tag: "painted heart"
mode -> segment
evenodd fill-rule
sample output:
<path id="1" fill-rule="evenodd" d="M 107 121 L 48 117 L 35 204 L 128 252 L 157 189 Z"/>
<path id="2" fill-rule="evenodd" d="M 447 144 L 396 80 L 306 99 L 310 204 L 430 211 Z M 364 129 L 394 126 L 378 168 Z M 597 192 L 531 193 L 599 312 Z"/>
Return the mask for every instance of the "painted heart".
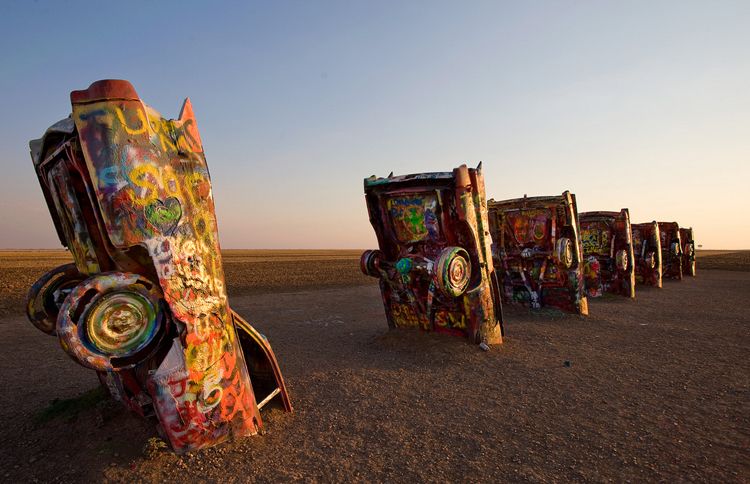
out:
<path id="1" fill-rule="evenodd" d="M 178 199 L 174 197 L 169 197 L 163 201 L 157 199 L 148 204 L 145 208 L 145 216 L 149 223 L 156 228 L 163 234 L 170 235 L 176 227 L 182 215 L 182 210 L 181 205 Z"/>

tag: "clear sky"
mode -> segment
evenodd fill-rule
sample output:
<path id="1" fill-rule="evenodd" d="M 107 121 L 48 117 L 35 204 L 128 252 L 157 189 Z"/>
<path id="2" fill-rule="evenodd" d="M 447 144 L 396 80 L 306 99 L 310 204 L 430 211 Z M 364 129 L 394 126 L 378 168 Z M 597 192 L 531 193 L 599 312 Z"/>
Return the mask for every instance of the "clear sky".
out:
<path id="1" fill-rule="evenodd" d="M 499 199 L 574 191 L 581 211 L 630 209 L 633 221 L 670 220 L 693 226 L 703 248 L 750 248 L 750 1 L 488 1 L 300 1 L 249 2 L 51 2 L 1 1 L 0 15 L 0 248 L 47 248 L 60 247 L 28 154 L 27 142 L 70 112 L 69 92 L 103 78 L 130 79 L 143 99 L 166 117 L 177 117 L 184 96 L 192 99 L 211 171 L 222 245 L 226 248 L 369 248 L 376 244 L 364 204 L 362 180 L 366 176 L 449 170 L 463 162 L 484 161 L 488 197 Z"/>

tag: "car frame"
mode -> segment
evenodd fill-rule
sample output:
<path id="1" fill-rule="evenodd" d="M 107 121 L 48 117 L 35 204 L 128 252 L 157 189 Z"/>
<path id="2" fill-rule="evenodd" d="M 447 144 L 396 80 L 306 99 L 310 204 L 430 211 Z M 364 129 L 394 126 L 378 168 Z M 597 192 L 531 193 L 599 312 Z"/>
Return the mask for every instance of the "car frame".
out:
<path id="1" fill-rule="evenodd" d="M 480 163 L 475 170 L 462 165 L 451 172 L 422 173 L 402 176 L 372 177 L 364 179 L 364 192 L 370 220 L 378 241 L 378 249 L 365 251 L 361 258 L 361 270 L 366 275 L 378 278 L 388 325 L 392 328 L 413 328 L 462 336 L 474 343 L 490 345 L 503 343 L 503 314 L 491 253 L 491 240 L 488 228 L 484 181 Z"/>
<path id="2" fill-rule="evenodd" d="M 581 227 L 581 236 L 584 261 L 584 281 L 588 297 L 599 297 L 606 293 L 618 294 L 630 298 L 635 298 L 635 268 L 631 226 L 628 208 L 623 208 L 619 212 L 609 211 L 594 211 L 578 213 Z"/>
<path id="3" fill-rule="evenodd" d="M 663 284 L 662 280 L 662 258 L 661 239 L 659 229 L 659 224 L 655 221 L 645 223 L 631 224 L 634 255 L 636 261 L 635 268 L 635 272 L 636 284 L 643 284 L 661 288 Z"/>
<path id="4" fill-rule="evenodd" d="M 72 115 L 49 128 L 41 139 L 29 142 L 33 163 L 60 241 L 71 253 L 75 262 L 51 270 L 30 288 L 26 313 L 33 324 L 47 334 L 56 335 L 66 353 L 80 365 L 95 370 L 112 397 L 140 415 L 151 419 L 175 452 L 182 453 L 218 444 L 228 439 L 257 434 L 264 428 L 259 410 L 272 401 L 290 412 L 292 407 L 276 357 L 267 339 L 228 306 L 210 178 L 191 102 L 186 98 L 178 120 L 168 120 L 142 101 L 131 84 L 120 79 L 93 82 L 88 89 L 71 92 Z"/>
<path id="5" fill-rule="evenodd" d="M 694 231 L 692 227 L 686 228 L 679 228 L 683 251 L 683 256 L 682 260 L 683 266 L 683 275 L 687 274 L 692 277 L 696 277 L 696 249 L 694 237 Z"/>
<path id="6" fill-rule="evenodd" d="M 683 250 L 679 225 L 677 222 L 658 222 L 659 228 L 663 268 L 662 270 L 663 278 L 666 278 L 681 281 L 683 276 Z"/>
<path id="7" fill-rule="evenodd" d="M 488 202 L 490 229 L 494 243 L 493 250 L 496 265 L 502 272 L 501 292 L 503 302 L 519 303 L 535 309 L 550 307 L 581 315 L 588 315 L 588 303 L 584 289 L 581 238 L 575 194 L 565 191 L 561 195 L 530 197 Z"/>

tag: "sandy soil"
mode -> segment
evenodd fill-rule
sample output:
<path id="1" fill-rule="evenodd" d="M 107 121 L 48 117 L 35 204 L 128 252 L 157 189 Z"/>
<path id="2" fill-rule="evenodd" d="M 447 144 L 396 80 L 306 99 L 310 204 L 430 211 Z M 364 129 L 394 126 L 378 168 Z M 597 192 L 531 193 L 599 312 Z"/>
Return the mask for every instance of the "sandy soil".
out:
<path id="1" fill-rule="evenodd" d="M 0 478 L 6 481 L 177 480 L 273 481 L 294 479 L 379 481 L 582 480 L 598 481 L 689 480 L 746 483 L 750 478 L 750 355 L 747 306 L 750 272 L 703 270 L 701 255 L 698 278 L 666 283 L 664 289 L 639 289 L 637 302 L 610 297 L 590 302 L 591 317 L 582 318 L 551 312 L 534 313 L 518 308 L 506 309 L 506 343 L 486 353 L 460 339 L 409 331 L 388 331 L 376 284 L 358 273 L 356 252 L 257 254 L 244 252 L 225 257 L 232 306 L 269 336 L 286 376 L 296 413 L 263 412 L 268 434 L 181 457 L 158 448 L 152 427 L 100 397 L 95 375 L 67 358 L 54 338 L 41 334 L 26 321 L 18 304 L 30 282 L 51 266 L 65 262 L 65 254 L 0 255 L 2 299 L 6 311 L 0 320 L 5 349 L 0 355 L 0 414 L 4 452 L 0 453 Z"/>

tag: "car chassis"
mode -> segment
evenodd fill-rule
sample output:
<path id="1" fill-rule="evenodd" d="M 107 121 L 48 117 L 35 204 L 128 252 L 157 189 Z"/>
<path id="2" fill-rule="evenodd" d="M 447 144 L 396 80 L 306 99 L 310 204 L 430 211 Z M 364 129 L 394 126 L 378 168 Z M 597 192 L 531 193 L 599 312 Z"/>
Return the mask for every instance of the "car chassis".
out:
<path id="1" fill-rule="evenodd" d="M 579 213 L 584 260 L 584 279 L 587 297 L 599 297 L 607 292 L 635 299 L 635 263 L 632 241 L 632 236 L 629 213 L 628 209 L 623 209 L 619 212 L 600 211 Z"/>
<path id="2" fill-rule="evenodd" d="M 71 92 L 72 115 L 48 128 L 43 138 L 29 143 L 35 169 L 61 243 L 69 249 L 75 262 L 50 271 L 30 288 L 27 309 L 29 320 L 44 333 L 57 336 L 65 352 L 82 366 L 95 370 L 112 396 L 140 415 L 155 420 L 162 435 L 178 454 L 210 446 L 228 439 L 256 434 L 264 428 L 259 410 L 271 400 L 291 412 L 291 405 L 279 366 L 267 339 L 229 307 L 226 290 L 209 174 L 191 103 L 186 99 L 178 120 L 167 120 L 141 100 L 130 82 L 120 80 L 95 81 L 88 89 Z"/>
<path id="3" fill-rule="evenodd" d="M 472 342 L 489 345 L 501 343 L 503 326 L 502 308 L 491 254 L 483 176 L 480 164 L 475 170 L 462 165 L 451 172 L 428 173 L 380 178 L 373 176 L 364 180 L 365 196 L 370 220 L 377 237 L 379 249 L 366 251 L 360 259 L 363 274 L 378 278 L 388 323 L 391 328 L 417 328 L 467 337 Z"/>
<path id="4" fill-rule="evenodd" d="M 635 266 L 635 276 L 637 284 L 641 284 L 650 285 L 658 288 L 662 288 L 662 255 L 661 240 L 659 230 L 659 224 L 655 221 L 647 223 L 631 224 L 634 255 L 636 261 Z"/>
<path id="5" fill-rule="evenodd" d="M 496 265 L 503 271 L 502 284 L 503 301 L 525 304 L 535 309 L 547 306 L 582 315 L 588 315 L 588 304 L 583 284 L 582 252 L 578 216 L 575 196 L 566 190 L 562 195 L 554 196 L 529 197 L 500 201 L 489 200 L 488 204 L 491 233 L 494 241 L 493 252 Z"/>

